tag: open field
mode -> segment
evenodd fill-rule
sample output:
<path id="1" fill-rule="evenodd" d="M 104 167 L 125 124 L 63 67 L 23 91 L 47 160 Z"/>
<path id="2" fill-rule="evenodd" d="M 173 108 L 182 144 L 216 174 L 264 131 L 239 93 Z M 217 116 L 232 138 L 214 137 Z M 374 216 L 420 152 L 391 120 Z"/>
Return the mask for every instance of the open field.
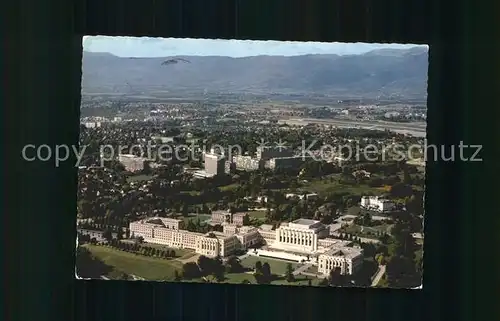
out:
<path id="1" fill-rule="evenodd" d="M 192 190 L 194 191 L 182 191 L 179 193 L 184 194 L 185 194 L 193 196 L 196 196 L 200 195 L 200 191 L 196 191 Z"/>
<path id="2" fill-rule="evenodd" d="M 334 180 L 333 182 L 328 179 L 322 180 L 315 180 L 307 182 L 302 184 L 299 190 L 312 192 L 320 194 L 326 194 L 338 192 L 348 192 L 348 193 L 361 195 L 363 194 L 372 193 L 375 195 L 381 195 L 385 192 L 383 189 L 372 187 L 365 185 L 354 185 L 356 186 L 340 184 L 339 182 Z"/>
<path id="3" fill-rule="evenodd" d="M 136 174 L 138 175 L 134 175 L 127 177 L 127 182 L 131 183 L 133 182 L 137 182 L 146 181 L 150 180 L 154 178 L 154 175 Z"/>
<path id="4" fill-rule="evenodd" d="M 364 227 L 354 224 L 352 224 L 343 229 L 339 230 L 339 232 L 362 236 L 373 236 L 380 232 L 390 233 L 390 229 L 391 229 L 393 225 L 389 224 L 382 224 L 377 226 L 369 227 Z"/>
<path id="5" fill-rule="evenodd" d="M 253 274 L 249 273 L 229 273 L 224 275 L 226 279 L 223 283 L 239 284 L 240 283 L 245 280 L 248 280 L 251 284 L 255 284 L 256 283 Z"/>
<path id="6" fill-rule="evenodd" d="M 281 260 L 257 256 L 249 256 L 244 259 L 241 262 L 242 265 L 247 268 L 254 268 L 257 261 L 259 261 L 263 264 L 267 262 L 270 266 L 271 272 L 273 274 L 279 275 L 283 275 L 286 271 L 286 267 L 288 263 L 291 263 L 294 270 L 297 266 L 297 264 L 292 262 L 289 262 Z"/>
<path id="7" fill-rule="evenodd" d="M 190 262 L 197 262 L 198 259 L 200 255 L 198 253 L 194 252 L 190 252 L 181 257 L 175 258 L 183 264 Z"/>
<path id="8" fill-rule="evenodd" d="M 174 271 L 182 269 L 182 263 L 177 260 L 169 260 L 153 258 L 129 253 L 108 247 L 87 244 L 83 246 L 88 248 L 92 254 L 115 269 L 107 276 L 111 278 L 118 278 L 123 273 L 140 277 L 147 280 L 164 281 L 173 281 Z M 308 286 L 308 279 L 311 279 L 311 285 L 317 285 L 321 279 L 311 277 L 301 276 L 296 276 L 296 281 L 291 283 L 287 282 L 281 275 L 285 273 L 287 262 L 268 258 L 250 256 L 243 260 L 242 264 L 246 267 L 252 268 L 257 261 L 265 262 L 269 263 L 272 273 L 278 276 L 276 280 L 272 281 L 271 285 L 281 285 L 304 286 Z M 225 275 L 226 280 L 222 283 L 240 284 L 243 280 L 248 280 L 251 284 L 255 284 L 255 279 L 252 273 L 230 273 Z M 193 280 L 187 280 L 183 282 L 202 282 L 201 278 Z M 295 269 L 297 265 L 292 263 L 292 267 Z M 186 258 L 192 254 L 194 253 L 187 253 Z"/>
<path id="9" fill-rule="evenodd" d="M 284 277 L 279 277 L 271 282 L 271 285 L 278 285 L 301 286 L 307 286 L 309 278 L 311 281 L 311 286 L 317 286 L 321 281 L 321 279 L 317 278 L 302 276 L 295 276 L 295 281 L 288 283 Z M 251 284 L 257 284 L 254 277 L 252 273 L 230 273 L 225 275 L 225 280 L 221 283 L 237 284 L 241 284 L 245 279 Z M 202 282 L 202 279 L 195 279 L 191 280 L 186 280 L 182 282 Z"/>
<path id="10" fill-rule="evenodd" d="M 182 266 L 180 262 L 173 260 L 160 259 L 143 256 L 130 253 L 107 247 L 86 244 L 85 246 L 93 255 L 101 260 L 106 264 L 115 268 L 115 269 L 127 274 L 132 274 L 143 278 L 147 280 L 173 280 L 175 270 L 180 270 Z"/>
<path id="11" fill-rule="evenodd" d="M 211 215 L 207 214 L 198 214 L 196 215 L 191 215 L 187 217 L 180 217 L 184 222 L 186 224 L 190 221 L 196 221 L 199 219 L 202 224 L 205 221 L 210 219 L 211 217 Z"/>
<path id="12" fill-rule="evenodd" d="M 248 213 L 250 217 L 253 217 L 259 219 L 264 219 L 266 216 L 266 211 L 260 210 L 256 211 L 249 211 Z"/>
<path id="13" fill-rule="evenodd" d="M 286 119 L 279 120 L 279 123 L 285 123 L 295 125 L 320 124 L 337 126 L 338 127 L 358 127 L 362 128 L 378 130 L 382 130 L 386 129 L 396 131 L 409 131 L 417 133 L 421 135 L 425 136 L 426 132 L 426 122 L 395 123 L 397 122 L 379 121 L 375 120 L 371 121 L 360 121 L 341 119 L 326 119 L 304 118 L 290 118 Z"/>
<path id="14" fill-rule="evenodd" d="M 223 186 L 221 186 L 218 188 L 222 191 L 233 191 L 237 189 L 240 185 L 236 183 L 227 185 Z"/>

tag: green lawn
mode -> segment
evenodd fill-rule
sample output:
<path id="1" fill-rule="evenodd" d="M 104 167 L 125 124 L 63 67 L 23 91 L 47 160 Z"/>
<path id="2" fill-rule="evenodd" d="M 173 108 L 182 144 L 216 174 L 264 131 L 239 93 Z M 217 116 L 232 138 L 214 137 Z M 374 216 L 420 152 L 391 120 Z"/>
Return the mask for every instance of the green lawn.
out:
<path id="1" fill-rule="evenodd" d="M 178 259 L 182 260 L 186 260 L 196 255 L 196 252 L 192 251 L 189 252 L 185 254 L 181 257 L 178 257 Z"/>
<path id="2" fill-rule="evenodd" d="M 196 191 L 192 190 L 194 191 L 182 191 L 179 193 L 183 194 L 187 194 L 192 196 L 196 196 L 200 195 L 201 192 L 200 191 Z"/>
<path id="3" fill-rule="evenodd" d="M 225 279 L 224 283 L 239 284 L 244 280 L 248 280 L 251 284 L 255 284 L 255 279 L 253 275 L 248 273 L 227 273 L 229 274 L 225 274 L 226 281 Z"/>
<path id="4" fill-rule="evenodd" d="M 316 286 L 320 283 L 321 279 L 317 278 L 308 277 L 302 276 L 296 276 L 296 282 L 287 282 L 283 277 L 279 277 L 279 278 L 271 282 L 271 285 L 280 285 L 303 286 L 308 286 L 308 278 L 311 279 L 311 285 Z M 252 284 L 256 284 L 255 279 L 253 275 L 248 273 L 231 273 L 225 275 L 226 279 L 223 283 L 240 284 L 244 280 L 248 280 Z"/>
<path id="5" fill-rule="evenodd" d="M 352 215 L 357 216 L 361 214 L 361 208 L 358 206 L 354 206 L 349 208 L 348 207 L 347 213 L 348 215 Z"/>
<path id="6" fill-rule="evenodd" d="M 259 219 L 264 219 L 266 216 L 266 211 L 249 211 L 248 213 L 250 217 L 253 217 Z"/>
<path id="7" fill-rule="evenodd" d="M 174 275 L 174 270 L 181 270 L 182 264 L 178 261 L 154 258 L 138 255 L 103 246 L 96 246 L 87 244 L 83 246 L 88 248 L 93 255 L 101 260 L 106 264 L 118 270 L 127 274 L 132 274 L 146 279 L 147 280 L 172 280 Z"/>
<path id="8" fill-rule="evenodd" d="M 361 226 L 354 224 L 352 224 L 341 230 L 341 233 L 346 233 L 361 236 L 373 237 L 377 232 L 381 232 L 390 233 L 390 230 L 393 225 L 389 224 L 382 224 L 377 226 L 369 227 L 363 227 L 363 232 L 361 232 Z M 369 232 L 371 233 L 373 234 L 369 234 Z"/>
<path id="9" fill-rule="evenodd" d="M 129 183 L 134 182 L 138 182 L 150 180 L 154 178 L 154 175 L 136 174 L 138 175 L 134 175 L 127 177 L 127 182 Z"/>
<path id="10" fill-rule="evenodd" d="M 239 186 L 239 184 L 235 183 L 234 184 L 224 185 L 226 186 L 221 186 L 218 188 L 222 191 L 232 191 L 238 188 Z"/>
<path id="11" fill-rule="evenodd" d="M 201 223 L 202 223 L 207 220 L 211 218 L 211 215 L 207 214 L 197 214 L 199 215 L 195 215 L 186 217 L 179 217 L 179 219 L 182 219 L 186 225 L 189 221 L 196 221 L 199 219 Z"/>
<path id="12" fill-rule="evenodd" d="M 314 265 L 310 266 L 308 269 L 307 268 L 305 272 L 312 273 L 313 273 L 317 274 L 318 272 L 318 266 L 315 266 Z"/>
<path id="13" fill-rule="evenodd" d="M 369 193 L 373 193 L 375 195 L 380 195 L 384 192 L 379 188 L 370 187 L 366 185 L 358 185 L 356 186 L 340 184 L 335 178 L 332 183 L 328 178 L 323 180 L 315 180 L 307 182 L 302 184 L 299 190 L 317 193 L 320 194 L 327 194 L 339 192 L 346 192 L 352 194 L 356 194 L 361 195 Z"/>
<path id="14" fill-rule="evenodd" d="M 288 263 L 291 263 L 294 270 L 297 266 L 297 264 L 296 263 L 279 260 L 255 256 L 249 256 L 242 260 L 241 264 L 245 267 L 250 268 L 254 268 L 257 261 L 261 261 L 262 265 L 263 264 L 267 262 L 270 266 L 271 270 L 271 274 L 282 275 L 286 272 L 286 267 Z"/>

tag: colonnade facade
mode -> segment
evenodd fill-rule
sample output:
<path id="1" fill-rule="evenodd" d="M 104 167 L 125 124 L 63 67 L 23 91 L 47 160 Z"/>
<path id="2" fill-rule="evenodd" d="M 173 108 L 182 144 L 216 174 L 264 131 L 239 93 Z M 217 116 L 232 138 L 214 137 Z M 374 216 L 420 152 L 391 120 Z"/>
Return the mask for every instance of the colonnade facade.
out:
<path id="1" fill-rule="evenodd" d="M 317 250 L 318 236 L 314 231 L 310 230 L 304 230 L 292 229 L 285 227 L 281 227 L 276 230 L 276 236 L 275 245 L 286 247 L 291 247 L 296 249 L 302 251 L 312 252 Z"/>
<path id="2" fill-rule="evenodd" d="M 325 275 L 329 275 L 330 271 L 336 268 L 340 268 L 341 274 L 352 274 L 352 270 L 350 269 L 351 261 L 343 257 L 332 257 L 320 256 L 318 264 L 318 272 L 321 273 Z"/>

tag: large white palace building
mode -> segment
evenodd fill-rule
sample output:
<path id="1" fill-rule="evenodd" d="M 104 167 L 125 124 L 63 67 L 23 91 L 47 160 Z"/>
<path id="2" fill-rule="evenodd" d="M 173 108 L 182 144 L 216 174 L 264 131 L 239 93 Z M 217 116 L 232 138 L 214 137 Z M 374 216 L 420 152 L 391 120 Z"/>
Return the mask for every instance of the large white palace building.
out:
<path id="1" fill-rule="evenodd" d="M 255 249 L 252 254 L 298 261 L 306 261 L 311 264 L 319 266 L 317 271 L 327 276 L 333 268 L 340 268 L 342 274 L 353 274 L 361 267 L 363 260 L 363 254 L 361 249 L 352 247 L 352 242 L 329 238 L 329 227 L 318 221 L 306 219 L 299 219 L 289 223 L 283 223 L 274 230 L 268 225 L 264 225 L 259 228 L 248 226 L 242 226 L 239 220 L 222 222 L 223 232 L 196 233 L 184 230 L 184 225 L 182 220 L 170 218 L 155 217 L 130 223 L 131 236 L 136 237 L 140 236 L 147 242 L 166 245 L 170 247 L 192 249 L 198 253 L 209 257 L 228 256 L 240 249 L 246 250 L 260 244 L 265 244 L 265 249 Z M 220 214 L 218 212 L 214 214 L 214 219 Z"/>

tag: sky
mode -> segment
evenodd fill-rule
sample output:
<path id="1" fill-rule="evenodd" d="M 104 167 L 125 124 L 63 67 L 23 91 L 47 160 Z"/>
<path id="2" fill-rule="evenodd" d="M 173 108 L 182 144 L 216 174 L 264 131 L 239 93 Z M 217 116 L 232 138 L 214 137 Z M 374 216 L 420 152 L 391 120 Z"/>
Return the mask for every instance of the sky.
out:
<path id="1" fill-rule="evenodd" d="M 242 40 L 198 39 L 162 38 L 138 37 L 83 36 L 83 51 L 98 52 L 107 52 L 120 57 L 158 57 L 181 56 L 218 56 L 241 57 L 265 55 L 293 56 L 311 54 L 332 54 L 345 55 L 366 53 L 372 50 L 385 48 L 398 49 L 405 49 L 417 46 L 413 44 L 380 44 L 358 43 L 331 43 L 309 42 L 260 41 Z"/>

